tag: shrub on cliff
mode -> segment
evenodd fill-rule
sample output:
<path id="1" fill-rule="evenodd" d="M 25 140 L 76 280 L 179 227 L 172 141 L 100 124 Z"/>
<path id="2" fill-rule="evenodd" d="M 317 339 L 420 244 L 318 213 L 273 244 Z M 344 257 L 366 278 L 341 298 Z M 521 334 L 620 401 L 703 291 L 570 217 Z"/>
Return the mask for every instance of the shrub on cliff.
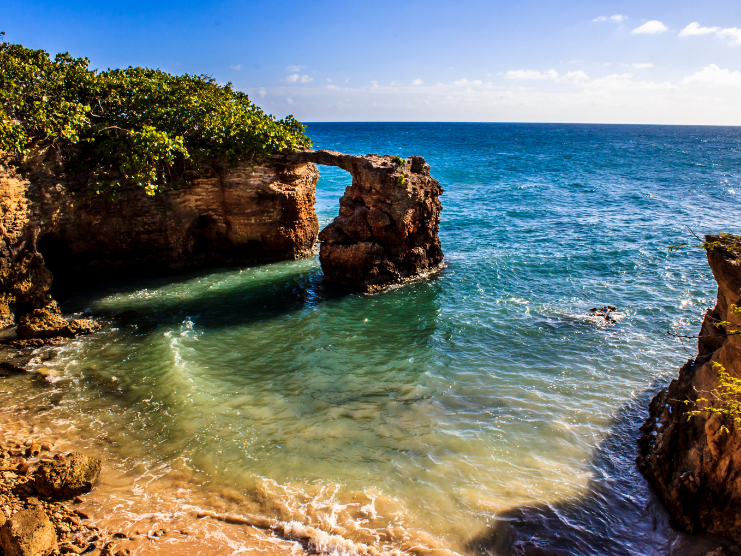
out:
<path id="1" fill-rule="evenodd" d="M 52 60 L 47 52 L 0 41 L 0 149 L 24 154 L 31 144 L 50 145 L 56 149 L 72 172 L 99 192 L 128 182 L 141 186 L 150 194 L 184 181 L 184 173 L 191 164 L 215 160 L 229 162 L 312 145 L 304 133 L 305 127 L 291 116 L 279 121 L 250 102 L 246 94 L 233 90 L 231 84 L 223 86 L 207 75 L 172 75 L 159 70 L 132 67 L 101 72 L 88 69 L 89 59 L 59 54 Z"/>

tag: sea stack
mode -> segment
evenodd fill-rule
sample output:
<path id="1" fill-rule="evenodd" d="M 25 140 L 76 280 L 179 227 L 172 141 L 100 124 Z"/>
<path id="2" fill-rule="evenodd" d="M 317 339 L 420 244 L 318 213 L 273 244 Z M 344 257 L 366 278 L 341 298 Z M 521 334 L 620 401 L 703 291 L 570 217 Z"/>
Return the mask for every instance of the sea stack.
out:
<path id="1" fill-rule="evenodd" d="M 295 163 L 312 162 L 317 164 L 341 167 L 352 175 L 352 182 L 340 200 L 339 216 L 320 232 L 320 262 L 326 280 L 332 283 L 367 291 L 416 278 L 439 268 L 443 262 L 443 254 L 438 236 L 441 208 L 439 197 L 443 192 L 442 186 L 430 175 L 430 167 L 422 157 L 414 156 L 407 158 L 374 155 L 350 155 L 325 150 L 321 151 L 303 151 L 287 155 L 287 159 Z"/>
<path id="2" fill-rule="evenodd" d="M 725 396 L 719 395 L 723 372 L 728 377 L 741 377 L 741 336 L 736 334 L 741 328 L 741 239 L 733 236 L 705 236 L 708 261 L 718 285 L 717 304 L 705 316 L 699 335 L 697 357 L 684 364 L 675 380 L 651 401 L 649 417 L 641 429 L 639 466 L 668 510 L 674 525 L 685 532 L 697 534 L 706 531 L 741 543 L 741 428 L 733 416 L 707 410 L 709 405 L 722 410 Z M 739 402 L 738 395 L 729 398 Z"/>

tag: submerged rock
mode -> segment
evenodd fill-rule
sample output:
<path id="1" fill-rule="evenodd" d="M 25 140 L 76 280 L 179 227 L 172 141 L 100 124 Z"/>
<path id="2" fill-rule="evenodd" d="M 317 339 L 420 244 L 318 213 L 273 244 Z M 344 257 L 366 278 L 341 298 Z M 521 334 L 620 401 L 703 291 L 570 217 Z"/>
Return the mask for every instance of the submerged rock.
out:
<path id="1" fill-rule="evenodd" d="M 34 476 L 34 485 L 36 490 L 40 495 L 49 497 L 70 499 L 90 491 L 98 477 L 101 467 L 101 458 L 85 456 L 79 453 L 72 453 L 59 460 L 41 463 Z"/>
<path id="2" fill-rule="evenodd" d="M 678 377 L 651 401 L 648 418 L 641 428 L 639 467 L 669 511 L 673 524 L 681 530 L 691 533 L 710 532 L 741 543 L 741 426 L 732 416 L 706 410 L 710 406 L 718 408 L 723 401 L 716 393 L 721 381 L 718 364 L 732 377 L 741 377 L 741 337 L 734 332 L 741 330 L 741 240 L 727 236 L 707 236 L 709 265 L 718 284 L 717 305 L 706 313 L 699 335 L 697 358 L 689 361 L 680 369 Z"/>
<path id="3" fill-rule="evenodd" d="M 0 522 L 5 521 L 0 528 L 0 546 L 4 551 L 5 556 L 47 556 L 57 549 L 57 540 L 56 529 L 45 512 L 40 507 L 31 507 L 31 508 L 19 511 L 6 521 L 0 513 Z"/>

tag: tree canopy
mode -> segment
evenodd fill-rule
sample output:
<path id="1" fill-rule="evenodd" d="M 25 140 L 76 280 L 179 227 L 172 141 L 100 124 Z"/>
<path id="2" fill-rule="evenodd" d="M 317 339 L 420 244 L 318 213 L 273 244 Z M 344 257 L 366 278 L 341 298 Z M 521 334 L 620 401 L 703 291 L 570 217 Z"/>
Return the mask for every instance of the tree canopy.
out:
<path id="1" fill-rule="evenodd" d="M 128 183 L 143 186 L 151 196 L 166 187 L 184 183 L 184 172 L 193 165 L 209 161 L 232 162 L 277 152 L 311 146 L 311 141 L 304 133 L 305 127 L 291 116 L 278 120 L 253 104 L 245 93 L 233 90 L 231 83 L 220 85 L 208 75 L 172 75 L 159 70 L 133 67 L 103 71 L 90 70 L 88 58 L 75 58 L 66 53 L 57 54 L 53 60 L 46 51 L 29 49 L 19 45 L 0 41 L 0 150 L 24 154 L 35 144 L 54 146 L 77 176 L 99 192 Z"/>

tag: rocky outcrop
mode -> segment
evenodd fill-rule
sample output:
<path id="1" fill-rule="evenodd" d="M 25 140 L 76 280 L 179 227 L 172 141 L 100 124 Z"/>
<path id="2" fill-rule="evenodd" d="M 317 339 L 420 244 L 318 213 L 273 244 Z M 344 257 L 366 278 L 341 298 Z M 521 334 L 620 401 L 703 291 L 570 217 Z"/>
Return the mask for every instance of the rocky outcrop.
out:
<path id="1" fill-rule="evenodd" d="M 151 197 L 138 187 L 120 188 L 114 197 L 94 194 L 68 177 L 47 151 L 37 151 L 19 164 L 6 157 L 0 167 L 0 330 L 17 322 L 19 335 L 24 338 L 40 338 L 56 335 L 74 335 L 90 330 L 90 323 L 80 322 L 67 326 L 49 292 L 52 281 L 80 285 L 107 276 L 142 275 L 179 272 L 202 267 L 246 264 L 307 256 L 313 250 L 318 230 L 318 221 L 314 210 L 317 169 L 313 164 L 271 160 L 240 164 L 233 168 L 202 167 L 197 174 L 189 175 L 190 185 Z"/>
<path id="2" fill-rule="evenodd" d="M 101 467 L 101 458 L 86 456 L 79 453 L 71 453 L 63 458 L 50 462 L 41 463 L 34 476 L 34 488 L 40 495 L 55 498 L 72 498 L 88 492 L 92 489 L 99 475 Z"/>
<path id="3" fill-rule="evenodd" d="M 320 261 L 326 281 L 367 290 L 405 281 L 439 268 L 443 262 L 443 254 L 438 236 L 441 208 L 439 197 L 444 191 L 437 181 L 430 176 L 430 168 L 422 157 L 414 156 L 404 160 L 397 157 L 372 155 L 356 156 L 330 151 L 304 151 L 288 155 L 287 159 L 295 163 L 311 162 L 322 165 L 337 166 L 349 172 L 353 179 L 340 201 L 339 215 L 320 234 Z"/>
<path id="4" fill-rule="evenodd" d="M 741 278 L 741 240 L 730 236 L 707 236 L 708 260 L 718 286 L 717 305 L 706 313 L 700 332 L 697 359 L 688 361 L 680 370 L 678 378 L 652 400 L 649 411 L 649 417 L 641 429 L 639 466 L 668 510 L 675 526 L 686 532 L 695 533 L 707 531 L 741 543 L 741 427 L 732 417 L 702 410 L 708 406 L 721 407 L 723 400 L 715 396 L 720 382 L 718 363 L 733 377 L 741 377 L 741 336 L 732 333 L 741 329 Z M 699 409 L 701 414 L 693 416 L 690 412 Z M 696 401 L 704 397 L 711 402 Z"/>
<path id="5" fill-rule="evenodd" d="M 93 193 L 67 175 L 49 151 L 37 150 L 21 162 L 0 157 L 0 330 L 17 323 L 17 335 L 24 341 L 39 341 L 54 337 L 69 337 L 92 332 L 96 323 L 84 320 L 67 322 L 49 293 L 52 283 L 79 287 L 103 278 L 173 273 L 209 266 L 238 265 L 302 257 L 312 254 L 319 226 L 314 207 L 318 170 L 314 164 L 337 166 L 351 173 L 353 180 L 340 201 L 339 216 L 321 232 L 320 262 L 327 281 L 366 290 L 411 279 L 441 267 L 443 256 L 438 236 L 441 186 L 429 175 L 429 167 L 421 157 L 357 156 L 328 151 L 302 151 L 239 164 L 230 168 L 204 166 L 186 177 L 190 185 L 149 197 L 140 187 L 120 187 L 113 197 Z"/>

